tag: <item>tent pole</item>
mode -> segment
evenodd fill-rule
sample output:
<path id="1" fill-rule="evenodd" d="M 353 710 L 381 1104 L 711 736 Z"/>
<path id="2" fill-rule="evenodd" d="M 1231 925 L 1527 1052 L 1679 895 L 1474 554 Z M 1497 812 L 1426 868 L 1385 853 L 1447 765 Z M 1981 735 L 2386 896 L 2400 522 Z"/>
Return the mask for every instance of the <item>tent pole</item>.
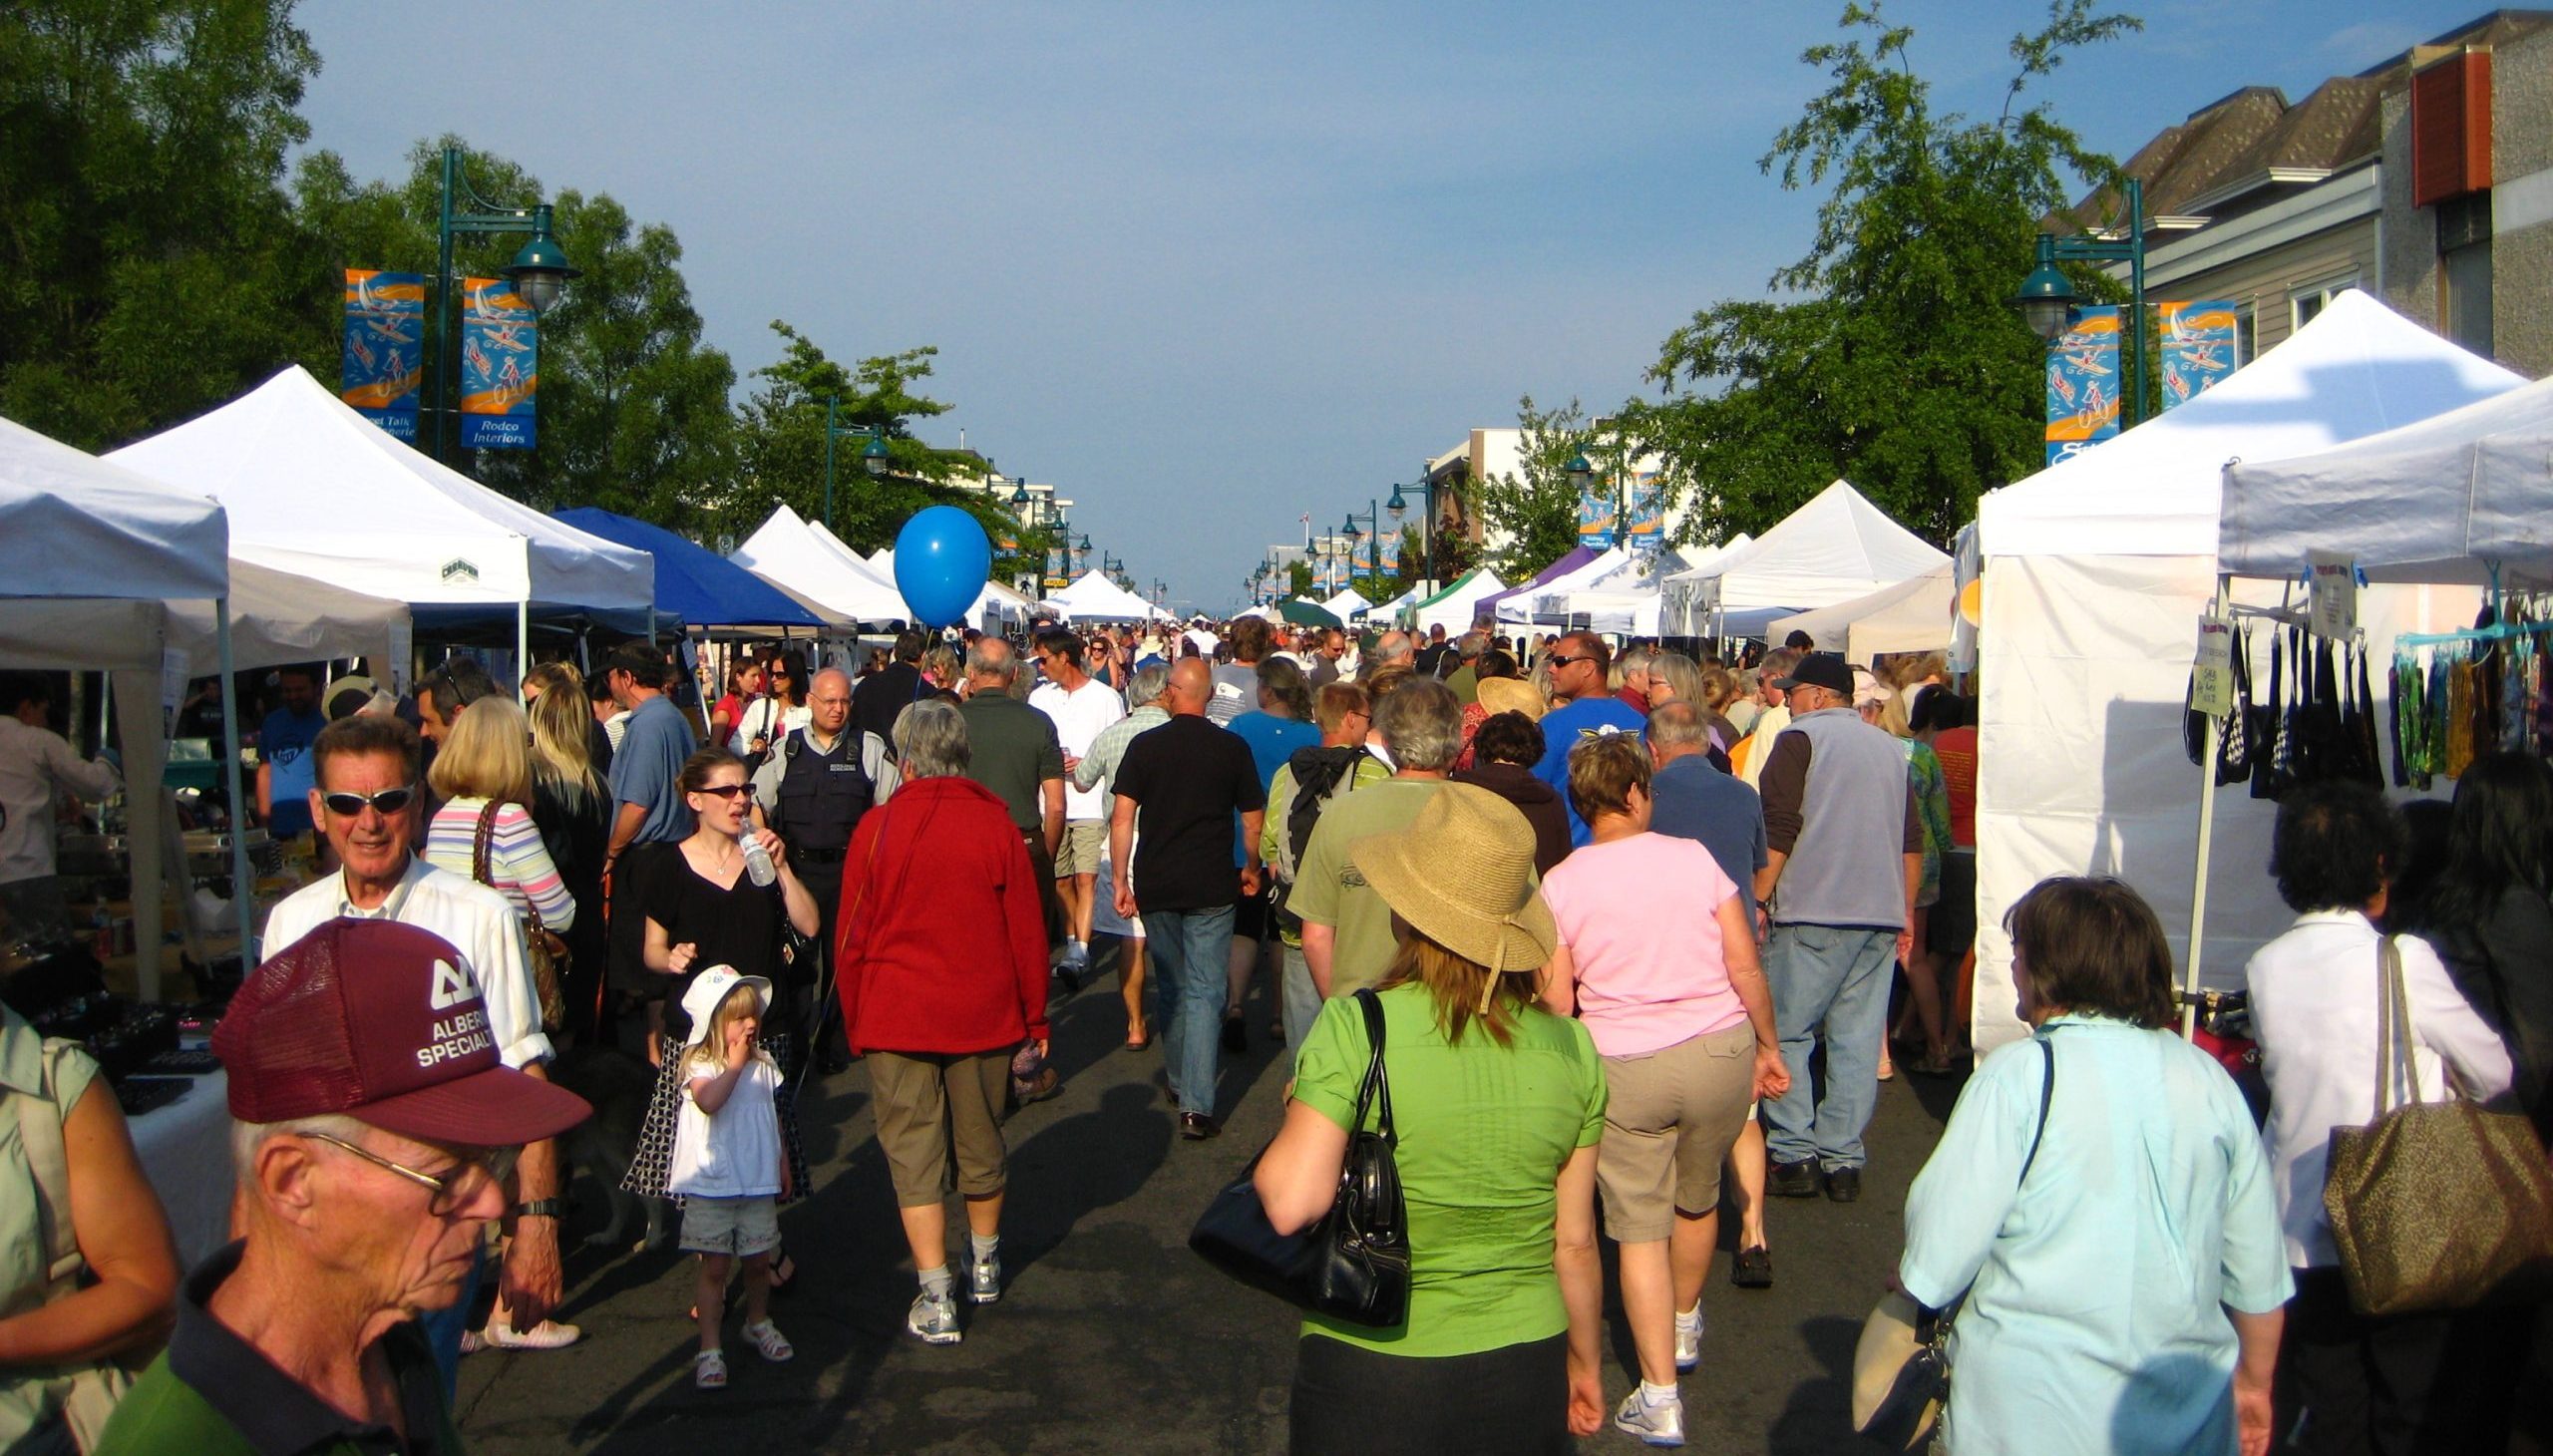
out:
<path id="1" fill-rule="evenodd" d="M 251 936 L 254 919 L 254 880 L 250 872 L 244 838 L 246 823 L 240 761 L 239 724 L 235 687 L 235 663 L 229 599 L 227 595 L 215 599 L 216 646 L 223 720 L 225 789 L 230 807 L 230 837 L 233 890 L 232 904 L 237 917 L 238 944 L 243 974 L 260 960 Z M 183 860 L 178 865 L 183 894 L 192 895 Z"/>
<path id="2" fill-rule="evenodd" d="M 2221 718 L 2211 714 L 2207 721 L 2201 767 L 2202 781 L 2198 822 L 2190 923 L 2185 964 L 2182 1033 L 2186 1039 L 2194 1035 L 2212 845 L 2213 813 L 2216 796 L 2216 765 L 2221 746 Z M 2214 613 L 2221 618 L 2228 610 L 2230 577 L 2218 574 Z"/>
<path id="3" fill-rule="evenodd" d="M 516 665 L 517 694 L 519 699 L 523 682 L 530 669 L 529 628 L 529 602 L 528 597 L 518 604 L 517 658 Z"/>

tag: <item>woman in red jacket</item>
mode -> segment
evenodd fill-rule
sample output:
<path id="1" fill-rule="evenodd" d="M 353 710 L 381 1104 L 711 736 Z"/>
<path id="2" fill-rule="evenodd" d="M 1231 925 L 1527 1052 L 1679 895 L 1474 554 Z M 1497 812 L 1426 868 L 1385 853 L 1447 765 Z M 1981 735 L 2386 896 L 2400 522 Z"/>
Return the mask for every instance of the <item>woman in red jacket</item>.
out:
<path id="1" fill-rule="evenodd" d="M 964 721 L 951 703 L 925 698 L 902 710 L 892 733 L 904 780 L 893 796 L 863 818 L 846 852 L 836 966 L 850 1049 L 867 1057 L 879 1143 L 886 1154 L 921 1288 L 909 1313 L 908 1330 L 929 1344 L 960 1340 L 942 1202 L 952 1148 L 970 1230 L 969 1301 L 990 1304 L 1002 1291 L 997 1234 L 1005 1187 L 1005 1151 L 998 1120 L 1014 1050 L 1033 1040 L 1041 1060 L 1047 1049 L 1047 956 L 1040 899 L 1028 855 L 1001 799 L 963 775 L 970 759 Z"/>

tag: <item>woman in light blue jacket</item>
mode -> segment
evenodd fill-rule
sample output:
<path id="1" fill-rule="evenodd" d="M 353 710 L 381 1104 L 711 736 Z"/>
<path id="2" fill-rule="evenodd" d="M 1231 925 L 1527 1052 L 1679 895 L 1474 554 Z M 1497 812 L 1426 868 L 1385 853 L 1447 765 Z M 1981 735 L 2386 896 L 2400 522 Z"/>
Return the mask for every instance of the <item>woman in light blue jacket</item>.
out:
<path id="1" fill-rule="evenodd" d="M 1899 1282 L 1917 1302 L 1939 1310 L 1966 1296 L 1951 1325 L 1951 1397 L 1942 1428 L 1952 1456 L 1992 1453 L 2263 1453 L 2269 1448 L 2271 1377 L 2291 1282 L 2266 1156 L 2244 1099 L 2221 1065 L 2176 1035 L 2170 952 L 2152 910 L 2121 882 L 2064 877 L 2037 885 L 2009 912 L 2020 1013 L 2035 1033 L 1984 1059 L 1910 1195 Z"/>

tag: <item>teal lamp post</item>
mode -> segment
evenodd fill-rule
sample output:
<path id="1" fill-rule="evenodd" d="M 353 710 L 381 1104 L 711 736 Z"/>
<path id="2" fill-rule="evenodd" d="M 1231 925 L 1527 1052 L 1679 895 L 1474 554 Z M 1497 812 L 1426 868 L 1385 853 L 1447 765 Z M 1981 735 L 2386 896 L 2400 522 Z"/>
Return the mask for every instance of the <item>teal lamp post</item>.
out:
<path id="1" fill-rule="evenodd" d="M 2066 333 L 2076 297 L 2059 261 L 2126 263 L 2129 270 L 2130 298 L 2126 332 L 2133 390 L 2122 397 L 2122 424 L 2132 426 L 2144 418 L 2147 390 L 2144 212 L 2140 180 L 2126 179 L 2123 188 L 2127 212 L 2127 236 L 2117 239 L 2097 235 L 2057 236 L 2041 232 L 2036 238 L 2034 266 L 2011 301 L 2034 332 L 2051 346 Z"/>
<path id="2" fill-rule="evenodd" d="M 839 394 L 828 396 L 824 509 L 824 524 L 829 532 L 835 528 L 835 440 L 842 435 L 865 437 L 867 443 L 861 452 L 862 468 L 872 478 L 884 476 L 892 455 L 877 427 L 853 427 L 846 429 L 837 425 Z"/>
<path id="3" fill-rule="evenodd" d="M 458 291 L 454 259 L 455 235 L 531 232 L 531 238 L 503 271 L 518 297 L 538 315 L 546 312 L 563 296 L 567 282 L 580 275 L 554 237 L 552 207 L 545 202 L 505 208 L 480 195 L 467 178 L 460 147 L 443 149 L 438 229 L 438 332 L 440 355 L 430 380 L 436 459 L 449 463 L 457 405 L 453 398 L 454 379 L 460 364 L 460 350 L 456 347 Z"/>

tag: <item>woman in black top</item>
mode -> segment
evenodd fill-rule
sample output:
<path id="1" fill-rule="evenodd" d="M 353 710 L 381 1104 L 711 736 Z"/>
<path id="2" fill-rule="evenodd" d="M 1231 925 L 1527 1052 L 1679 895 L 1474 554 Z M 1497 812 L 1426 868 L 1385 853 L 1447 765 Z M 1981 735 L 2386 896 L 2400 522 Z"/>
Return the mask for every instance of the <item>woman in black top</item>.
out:
<path id="1" fill-rule="evenodd" d="M 575 1042 L 594 1038 L 607 951 L 602 876 L 609 829 L 610 798 L 590 755 L 590 734 L 596 729 L 581 676 L 571 664 L 551 661 L 535 667 L 525 680 L 535 786 L 532 818 L 577 910 L 565 936 L 570 952 L 564 986 L 567 1014 L 563 1032 Z"/>
<path id="2" fill-rule="evenodd" d="M 2433 944 L 2450 975 L 2476 1013 L 2500 1035 L 2512 1057 L 2515 1098 L 2543 1134 L 2553 1134 L 2553 844 L 2546 837 L 2553 820 L 2553 769 L 2529 754 L 2500 752 L 2477 755 L 2458 781 L 2449 817 L 2444 867 L 2412 912 L 2412 928 Z"/>
<path id="3" fill-rule="evenodd" d="M 676 1008 L 697 972 L 723 963 L 743 974 L 780 980 L 781 916 L 784 911 L 801 934 L 813 938 L 820 929 L 819 910 L 811 894 L 793 873 L 778 835 L 748 826 L 746 766 L 726 749 L 713 747 L 696 752 L 684 765 L 677 783 L 696 818 L 696 831 L 679 845 L 680 864 L 668 859 L 647 888 L 644 962 L 648 968 L 675 977 L 665 999 Z M 770 857 L 779 877 L 773 887 L 756 887 L 746 871 L 741 836 L 752 833 Z"/>

